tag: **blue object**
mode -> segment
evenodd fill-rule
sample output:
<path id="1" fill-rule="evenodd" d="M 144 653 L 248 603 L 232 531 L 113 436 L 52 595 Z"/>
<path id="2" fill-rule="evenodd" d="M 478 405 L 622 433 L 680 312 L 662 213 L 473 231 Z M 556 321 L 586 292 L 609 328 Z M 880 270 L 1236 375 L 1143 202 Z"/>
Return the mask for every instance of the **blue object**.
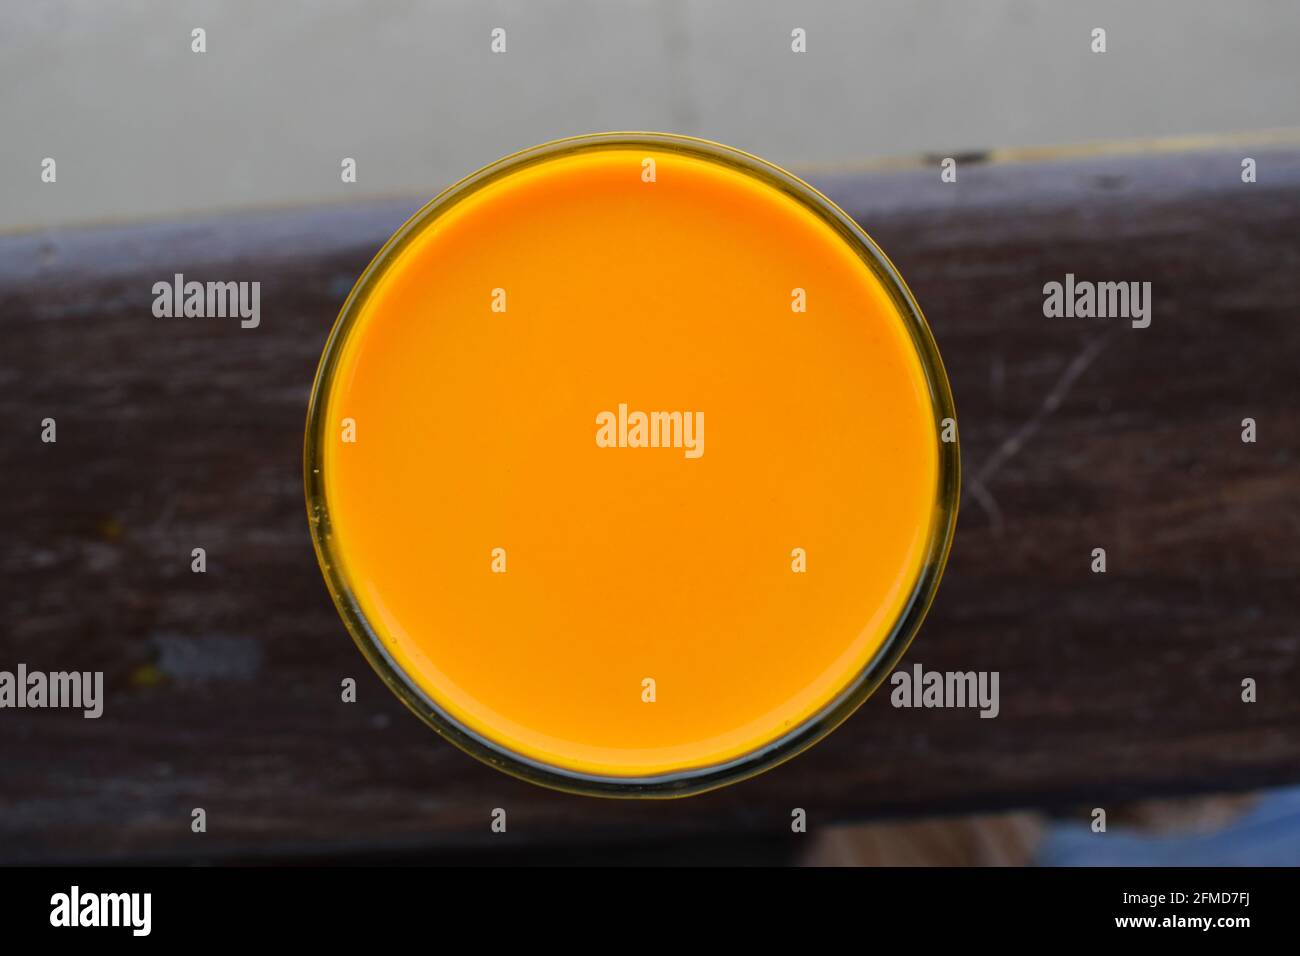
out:
<path id="1" fill-rule="evenodd" d="M 1052 866 L 1300 866 L 1300 787 L 1266 792 L 1256 805 L 1229 825 L 1215 832 L 1189 835 L 1147 835 L 1125 827 L 1095 834 L 1087 825 L 1059 824 L 1052 826 L 1036 854 L 1036 865 Z"/>

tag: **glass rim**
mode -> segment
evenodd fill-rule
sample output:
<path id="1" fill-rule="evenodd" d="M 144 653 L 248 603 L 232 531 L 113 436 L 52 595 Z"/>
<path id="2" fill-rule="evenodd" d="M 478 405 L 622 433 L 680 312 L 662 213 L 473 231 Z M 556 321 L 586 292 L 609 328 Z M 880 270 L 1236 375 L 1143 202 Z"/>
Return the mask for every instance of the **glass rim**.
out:
<path id="1" fill-rule="evenodd" d="M 389 689 L 429 727 L 458 748 L 490 766 L 532 783 L 576 794 L 611 797 L 680 797 L 707 791 L 758 775 L 803 752 L 839 726 L 877 689 L 904 654 L 921 625 L 937 591 L 951 547 L 959 505 L 960 459 L 958 432 L 950 443 L 939 438 L 944 419 L 957 420 L 948 379 L 931 331 L 909 288 L 885 253 L 853 219 L 819 190 L 783 169 L 749 153 L 711 141 L 673 133 L 628 131 L 587 134 L 554 140 L 510 154 L 474 172 L 447 187 L 408 218 L 381 247 L 352 286 L 329 333 L 313 380 L 304 439 L 303 475 L 309 527 L 317 560 L 336 608 L 356 646 Z M 935 421 L 938 478 L 930 532 L 918 574 L 901 609 L 875 653 L 857 673 L 817 711 L 791 730 L 744 754 L 719 763 L 644 776 L 601 775 L 555 766 L 514 751 L 465 725 L 450 714 L 394 660 L 367 619 L 335 555 L 323 476 L 326 426 L 324 415 L 343 343 L 360 314 L 377 278 L 430 223 L 475 191 L 523 169 L 573 153 L 631 147 L 664 149 L 719 164 L 753 177 L 791 197 L 833 228 L 881 283 L 907 327 L 926 379 Z"/>

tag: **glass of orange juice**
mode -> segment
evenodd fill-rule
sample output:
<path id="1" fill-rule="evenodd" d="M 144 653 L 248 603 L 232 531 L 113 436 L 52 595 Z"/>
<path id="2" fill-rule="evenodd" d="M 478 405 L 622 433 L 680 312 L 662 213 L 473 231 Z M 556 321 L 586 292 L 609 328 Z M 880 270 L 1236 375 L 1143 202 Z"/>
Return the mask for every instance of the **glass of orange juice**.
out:
<path id="1" fill-rule="evenodd" d="M 311 531 L 322 571 L 347 629 L 387 685 L 435 731 L 483 761 L 528 780 L 571 791 L 612 796 L 679 796 L 743 779 L 795 755 L 841 723 L 884 680 L 916 632 L 938 586 L 956 520 L 960 465 L 950 390 L 934 341 L 913 297 L 888 259 L 847 215 L 805 182 L 751 155 L 703 140 L 659 133 L 610 133 L 559 140 L 506 157 L 448 188 L 399 229 L 360 276 L 329 336 L 313 388 L 305 444 L 305 484 Z"/>

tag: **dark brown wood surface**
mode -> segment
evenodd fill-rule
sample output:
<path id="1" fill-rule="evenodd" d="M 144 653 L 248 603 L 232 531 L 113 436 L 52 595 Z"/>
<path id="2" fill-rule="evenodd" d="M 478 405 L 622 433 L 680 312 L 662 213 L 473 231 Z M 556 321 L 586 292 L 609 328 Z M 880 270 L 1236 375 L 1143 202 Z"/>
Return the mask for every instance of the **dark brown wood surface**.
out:
<path id="1" fill-rule="evenodd" d="M 1018 806 L 1090 807 L 1141 795 L 1247 788 L 1300 781 L 1300 510 L 1296 455 L 1300 429 L 1300 149 L 1268 148 L 1088 158 L 1036 164 L 962 164 L 957 184 L 940 184 L 937 167 L 810 177 L 861 222 L 898 265 L 928 316 L 948 366 L 960 419 L 966 496 L 946 580 L 906 664 L 1001 672 L 1001 716 L 987 721 L 966 710 L 895 710 L 881 693 L 814 750 L 755 780 L 705 796 L 670 802 L 600 801 L 546 791 L 493 772 L 443 742 L 400 706 L 362 661 L 332 608 L 309 544 L 299 476 L 305 404 L 319 354 L 338 307 L 364 264 L 420 200 L 242 213 L 191 221 L 0 236 L 0 668 L 105 670 L 108 699 L 99 721 L 64 711 L 0 710 L 0 860 L 251 858 L 424 848 L 588 844 L 734 833 L 787 833 L 791 807 L 806 807 L 812 825 L 871 816 Z M 242 331 L 234 321 L 154 318 L 151 286 L 179 271 L 191 278 L 261 280 L 262 327 Z M 1041 287 L 1069 272 L 1082 279 L 1152 281 L 1153 323 L 1141 331 L 1118 319 L 1044 319 Z M 508 809 L 509 833 L 489 834 L 492 808 Z M 1258 183 L 1240 183 L 1241 156 L 1258 159 Z M 340 679 L 357 678 L 359 703 L 340 703 Z M 190 573 L 190 549 L 207 548 L 208 573 Z M 1107 548 L 1109 573 L 1090 573 L 1092 548 Z M 57 444 L 39 441 L 44 417 L 58 420 Z M 1258 443 L 1241 442 L 1241 419 L 1258 420 Z M 193 807 L 207 810 L 208 833 L 190 832 Z M 1240 701 L 1242 678 L 1258 681 L 1258 703 Z"/>

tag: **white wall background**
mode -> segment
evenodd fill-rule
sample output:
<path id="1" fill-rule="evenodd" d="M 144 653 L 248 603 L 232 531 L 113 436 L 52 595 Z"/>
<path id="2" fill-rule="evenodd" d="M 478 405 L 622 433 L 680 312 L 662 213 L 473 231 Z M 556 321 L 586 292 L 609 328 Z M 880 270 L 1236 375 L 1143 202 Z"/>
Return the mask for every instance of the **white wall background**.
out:
<path id="1" fill-rule="evenodd" d="M 559 136 L 595 130 L 641 128 L 691 133 L 742 147 L 786 166 L 852 162 L 900 154 L 1300 126 L 1300 3 L 1295 0 L 1072 2 L 1064 0 L 362 0 L 208 0 L 5 0 L 0 10 L 0 229 L 172 215 L 181 212 L 408 192 L 427 195 L 502 154 Z M 338 165 L 345 155 L 358 160 L 359 183 L 342 185 Z M 489 32 L 496 25 L 508 29 L 508 53 L 489 53 Z M 58 160 L 58 184 L 40 183 L 40 161 L 48 155 Z M 808 53 L 790 53 L 790 30 L 797 25 L 808 30 Z M 1109 53 L 1090 53 L 1090 30 L 1107 28 Z M 207 29 L 208 53 L 190 53 L 190 29 Z"/>

